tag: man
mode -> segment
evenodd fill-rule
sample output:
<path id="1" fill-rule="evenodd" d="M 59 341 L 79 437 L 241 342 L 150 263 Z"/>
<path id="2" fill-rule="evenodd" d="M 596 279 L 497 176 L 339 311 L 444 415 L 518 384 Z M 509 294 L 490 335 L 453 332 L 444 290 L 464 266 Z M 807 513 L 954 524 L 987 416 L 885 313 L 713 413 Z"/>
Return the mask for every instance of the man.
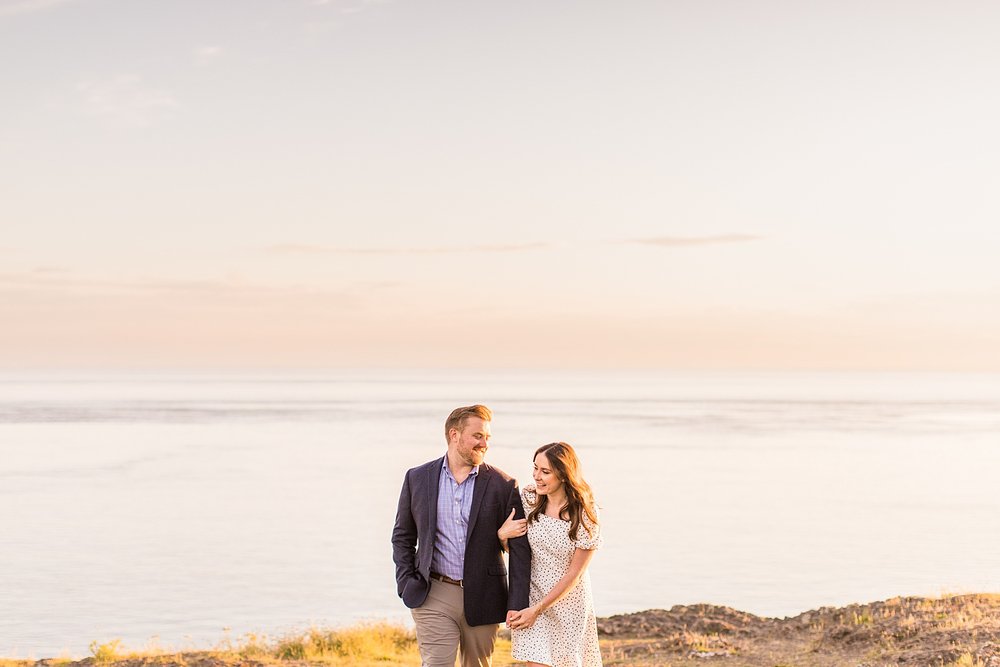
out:
<path id="1" fill-rule="evenodd" d="M 497 531 L 512 512 L 515 518 L 525 518 L 516 481 L 500 470 L 483 463 L 490 436 L 491 411 L 484 405 L 456 408 L 445 421 L 447 455 L 409 470 L 404 477 L 392 538 L 398 592 L 414 618 L 423 667 L 453 667 L 460 648 L 463 667 L 489 667 L 499 625 L 515 611 L 528 607 L 530 552 L 526 537 L 509 538 L 510 592 Z"/>

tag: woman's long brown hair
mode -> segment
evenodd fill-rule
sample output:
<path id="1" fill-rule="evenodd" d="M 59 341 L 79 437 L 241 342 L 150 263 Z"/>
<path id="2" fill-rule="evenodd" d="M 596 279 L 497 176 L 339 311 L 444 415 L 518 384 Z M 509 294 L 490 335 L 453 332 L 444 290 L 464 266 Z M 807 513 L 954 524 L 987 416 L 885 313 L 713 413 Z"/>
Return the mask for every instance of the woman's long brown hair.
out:
<path id="1" fill-rule="evenodd" d="M 556 442 L 541 446 L 536 450 L 533 460 L 540 454 L 544 454 L 549 462 L 551 469 L 564 486 L 567 498 L 567 505 L 560 510 L 560 518 L 570 522 L 569 537 L 576 540 L 584 513 L 592 523 L 597 525 L 598 521 L 594 507 L 593 493 L 589 485 L 582 477 L 579 460 L 574 449 L 568 443 Z M 529 521 L 538 521 L 538 515 L 545 512 L 548 500 L 548 495 L 538 494 L 538 503 L 527 516 Z M 591 530 L 584 524 L 584 528 L 590 536 Z"/>

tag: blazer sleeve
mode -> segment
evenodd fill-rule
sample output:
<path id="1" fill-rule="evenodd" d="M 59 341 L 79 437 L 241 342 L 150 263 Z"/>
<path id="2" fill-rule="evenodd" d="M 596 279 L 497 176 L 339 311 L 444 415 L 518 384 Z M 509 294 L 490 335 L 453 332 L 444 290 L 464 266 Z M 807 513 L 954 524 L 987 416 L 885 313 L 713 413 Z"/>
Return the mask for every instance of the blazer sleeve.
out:
<path id="1" fill-rule="evenodd" d="M 415 554 L 417 542 L 417 528 L 413 515 L 411 505 L 410 472 L 405 475 L 398 503 L 396 518 L 392 533 L 393 560 L 395 564 L 397 587 L 397 593 L 402 596 L 405 582 L 413 576 L 416 572 Z"/>
<path id="2" fill-rule="evenodd" d="M 531 561 L 531 551 L 527 535 L 508 539 L 509 557 L 508 561 L 509 579 L 508 610 L 520 610 L 529 607 L 529 585 Z M 515 519 L 525 519 L 525 513 L 519 489 L 515 480 L 511 490 L 503 516 L 509 515 L 510 509 L 515 509 Z"/>

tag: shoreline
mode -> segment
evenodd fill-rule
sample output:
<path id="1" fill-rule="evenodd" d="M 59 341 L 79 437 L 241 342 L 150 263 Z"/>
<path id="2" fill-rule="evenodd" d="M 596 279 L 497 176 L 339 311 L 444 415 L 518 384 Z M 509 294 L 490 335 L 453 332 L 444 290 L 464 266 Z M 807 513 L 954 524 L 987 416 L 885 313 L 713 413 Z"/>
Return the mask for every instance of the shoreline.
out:
<path id="1" fill-rule="evenodd" d="M 735 667 L 775 667 L 782 664 L 806 667 L 889 667 L 912 665 L 947 667 L 1000 667 L 1000 593 L 980 593 L 935 597 L 899 597 L 870 603 L 813 609 L 787 618 L 764 617 L 723 606 L 707 604 L 683 605 L 598 618 L 598 625 L 604 665 L 670 666 L 679 667 L 709 662 Z M 164 650 L 129 651 L 117 641 L 92 645 L 90 658 L 0 659 L 0 667 L 201 667 L 337 665 L 382 665 L 388 667 L 420 664 L 411 628 L 382 622 L 341 629 L 316 629 L 280 637 L 251 635 L 204 650 Z M 497 667 L 516 664 L 510 660 L 508 633 L 502 629 L 494 662 Z"/>

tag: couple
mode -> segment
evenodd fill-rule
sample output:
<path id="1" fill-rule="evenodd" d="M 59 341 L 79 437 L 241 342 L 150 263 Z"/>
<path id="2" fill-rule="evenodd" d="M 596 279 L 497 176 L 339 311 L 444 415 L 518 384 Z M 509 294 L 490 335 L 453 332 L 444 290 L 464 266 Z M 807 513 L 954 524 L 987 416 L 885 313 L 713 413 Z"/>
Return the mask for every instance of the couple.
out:
<path id="1" fill-rule="evenodd" d="M 566 443 L 553 443 L 539 448 L 534 457 L 534 484 L 519 492 L 516 481 L 500 470 L 483 463 L 490 436 L 491 411 L 482 404 L 455 409 L 445 422 L 446 456 L 409 470 L 404 478 L 392 539 L 398 593 L 413 615 L 423 667 L 453 667 L 460 649 L 463 667 L 489 666 L 500 622 L 511 628 L 512 656 L 533 666 L 564 667 L 601 667 L 595 616 L 586 567 L 601 541 L 595 507 L 589 486 L 581 477 L 576 452 Z M 510 584 L 508 592 L 503 549 L 509 550 Z"/>

